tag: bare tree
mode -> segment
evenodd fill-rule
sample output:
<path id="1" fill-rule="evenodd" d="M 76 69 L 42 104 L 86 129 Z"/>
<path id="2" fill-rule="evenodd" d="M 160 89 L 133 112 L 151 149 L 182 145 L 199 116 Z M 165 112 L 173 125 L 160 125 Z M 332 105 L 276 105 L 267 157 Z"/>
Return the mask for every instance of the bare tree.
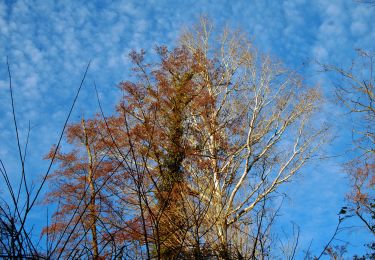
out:
<path id="1" fill-rule="evenodd" d="M 131 148 L 135 155 L 129 163 L 136 173 L 140 168 L 144 174 L 142 200 L 152 231 L 148 236 L 155 245 L 157 257 L 188 254 L 186 248 L 192 248 L 198 255 L 204 252 L 224 258 L 254 256 L 266 252 L 266 242 L 270 227 L 261 220 L 257 224 L 267 226 L 265 230 L 253 223 L 256 218 L 265 219 L 265 210 L 272 201 L 272 196 L 281 184 L 288 182 L 314 154 L 324 140 L 325 128 L 310 121 L 320 105 L 321 99 L 318 91 L 303 84 L 297 75 L 266 56 L 260 55 L 243 34 L 224 31 L 219 40 L 211 38 L 211 25 L 203 19 L 199 29 L 181 36 L 181 46 L 171 51 L 164 47 L 158 48 L 161 62 L 152 66 L 144 61 L 144 53 L 132 53 L 131 57 L 136 66 L 137 81 L 121 83 L 124 98 L 118 108 L 122 122 L 116 131 L 129 144 L 119 145 L 120 155 Z"/>
<path id="2" fill-rule="evenodd" d="M 188 185 L 192 191 L 196 185 L 210 187 L 207 193 L 197 192 L 201 203 L 210 203 L 208 218 L 217 220 L 214 229 L 206 234 L 205 239 L 212 242 L 225 258 L 233 246 L 241 251 L 240 242 L 246 239 L 240 231 L 254 221 L 254 214 L 266 198 L 276 191 L 280 185 L 289 181 L 312 156 L 322 143 L 325 128 L 311 124 L 310 118 L 320 105 L 321 100 L 318 91 L 303 84 L 298 76 L 270 58 L 259 54 L 241 33 L 232 33 L 226 30 L 217 41 L 211 39 L 212 26 L 203 19 L 202 26 L 194 32 L 183 35 L 181 41 L 191 52 L 201 52 L 207 59 L 211 60 L 214 68 L 206 67 L 200 75 L 204 80 L 207 104 L 202 111 L 191 115 L 191 127 L 194 132 L 188 139 L 200 146 L 200 155 L 190 160 L 186 160 L 186 168 L 193 181 Z"/>
<path id="3" fill-rule="evenodd" d="M 49 197 L 52 202 L 60 204 L 46 233 L 57 237 L 48 255 L 69 258 L 90 257 L 97 259 L 104 257 L 195 259 L 215 258 L 224 259 L 246 259 L 271 258 L 273 253 L 272 226 L 277 216 L 276 198 L 280 186 L 290 181 L 313 156 L 323 143 L 326 128 L 312 119 L 323 102 L 316 88 L 307 86 L 297 74 L 265 55 L 260 54 L 242 33 L 226 31 L 216 35 L 210 23 L 203 19 L 196 29 L 182 35 L 178 46 L 171 50 L 163 46 L 157 48 L 159 62 L 148 64 L 144 52 L 129 54 L 134 64 L 135 80 L 123 82 L 119 84 L 123 97 L 112 116 L 105 116 L 101 108 L 101 118 L 90 119 L 68 127 L 67 140 L 76 145 L 76 150 L 69 153 L 59 152 L 59 144 L 50 152 L 51 164 L 57 160 L 61 166 L 52 174 L 47 173 L 43 181 L 49 179 L 55 187 Z M 297 241 L 289 257 L 294 258 Z"/>
<path id="4" fill-rule="evenodd" d="M 352 192 L 347 196 L 351 203 L 347 213 L 353 213 L 362 221 L 372 234 L 374 234 L 374 221 L 375 215 L 374 202 L 375 196 L 373 188 L 375 181 L 375 131 L 374 127 L 375 117 L 375 109 L 374 105 L 375 99 L 375 91 L 374 61 L 375 56 L 373 52 L 357 49 L 358 56 L 353 62 L 350 68 L 340 68 L 336 66 L 328 65 L 322 67 L 327 71 L 334 72 L 341 77 L 342 81 L 337 89 L 337 95 L 339 100 L 352 115 L 354 119 L 353 134 L 353 144 L 359 155 L 346 164 L 346 169 L 350 177 L 352 185 Z"/>
<path id="5" fill-rule="evenodd" d="M 15 104 L 11 70 L 10 65 L 7 58 L 7 65 L 9 80 L 9 87 L 11 106 L 17 146 L 20 164 L 19 181 L 15 186 L 11 181 L 9 172 L 6 168 L 4 160 L 0 158 L 0 172 L 4 185 L 4 189 L 2 195 L 0 207 L 0 215 L 2 239 L 1 244 L 5 249 L 6 253 L 0 256 L 13 259 L 17 258 L 32 259 L 39 258 L 41 259 L 48 258 L 48 249 L 46 253 L 41 250 L 39 243 L 32 234 L 33 227 L 29 225 L 29 215 L 35 207 L 36 203 L 39 198 L 43 188 L 50 173 L 55 157 L 53 155 L 50 163 L 41 180 L 36 186 L 32 186 L 28 177 L 27 170 L 25 166 L 25 162 L 27 157 L 30 128 L 30 124 L 27 132 L 26 141 L 23 148 L 21 143 Z M 84 82 L 90 63 L 87 66 L 87 67 L 64 122 L 59 139 L 55 148 L 55 154 L 59 147 L 68 121 L 70 117 Z"/>

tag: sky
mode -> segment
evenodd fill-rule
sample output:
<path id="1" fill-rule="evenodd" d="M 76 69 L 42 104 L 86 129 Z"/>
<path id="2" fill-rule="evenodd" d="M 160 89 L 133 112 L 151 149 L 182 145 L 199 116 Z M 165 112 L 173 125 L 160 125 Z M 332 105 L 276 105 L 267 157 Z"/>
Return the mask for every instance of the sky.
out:
<path id="1" fill-rule="evenodd" d="M 284 62 L 286 66 L 300 73 L 308 84 L 317 84 L 322 90 L 328 101 L 323 105 L 323 119 L 331 124 L 331 129 L 335 137 L 332 142 L 325 150 L 327 156 L 335 157 L 305 168 L 295 180 L 283 188 L 288 196 L 281 213 L 279 228 L 290 228 L 292 221 L 301 227 L 301 238 L 300 249 L 307 248 L 310 242 L 316 253 L 327 242 L 337 223 L 337 213 L 344 203 L 345 195 L 348 191 L 348 183 L 341 165 L 347 159 L 345 155 L 351 146 L 351 119 L 331 98 L 334 90 L 332 77 L 320 72 L 317 62 L 334 64 L 338 66 L 348 66 L 355 55 L 355 49 L 360 48 L 374 51 L 375 33 L 375 7 L 350 0 L 215 0 L 199 1 L 177 0 L 63 1 L 0 0 L 0 158 L 5 161 L 7 169 L 16 181 L 19 171 L 9 94 L 6 58 L 8 57 L 12 74 L 17 116 L 20 127 L 22 144 L 24 143 L 29 121 L 31 129 L 27 166 L 30 181 L 37 181 L 47 165 L 43 157 L 57 140 L 69 108 L 88 62 L 92 61 L 89 72 L 72 117 L 72 122 L 77 121 L 82 115 L 89 116 L 98 111 L 93 84 L 97 85 L 104 111 L 109 113 L 120 96 L 116 85 L 130 76 L 128 53 L 133 49 L 151 52 L 156 45 L 174 46 L 182 29 L 196 24 L 202 14 L 209 17 L 219 31 L 225 25 L 245 32 L 258 49 Z M 350 241 L 350 253 L 361 252 L 368 238 L 361 229 L 356 229 L 356 233 L 344 234 Z M 37 221 L 46 217 L 40 210 L 32 213 L 32 218 Z"/>

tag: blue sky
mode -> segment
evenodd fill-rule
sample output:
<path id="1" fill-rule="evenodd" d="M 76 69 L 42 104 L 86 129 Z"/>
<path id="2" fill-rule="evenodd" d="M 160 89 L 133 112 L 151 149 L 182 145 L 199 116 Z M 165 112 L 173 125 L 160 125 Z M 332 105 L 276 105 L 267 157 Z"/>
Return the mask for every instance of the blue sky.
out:
<path id="1" fill-rule="evenodd" d="M 36 180 L 47 166 L 42 159 L 52 144 L 56 142 L 67 112 L 88 61 L 93 60 L 87 80 L 79 99 L 72 120 L 77 120 L 82 114 L 91 115 L 98 110 L 93 89 L 93 81 L 97 85 L 106 111 L 110 112 L 118 98 L 117 83 L 129 77 L 129 67 L 128 52 L 133 49 L 151 50 L 157 43 L 173 46 L 182 28 L 191 26 L 198 21 L 200 15 L 207 15 L 219 30 L 224 24 L 245 31 L 259 49 L 282 61 L 303 75 L 307 83 L 320 85 L 328 100 L 323 106 L 325 120 L 331 123 L 336 138 L 326 150 L 329 156 L 344 154 L 350 147 L 351 120 L 330 99 L 333 89 L 332 81 L 328 75 L 320 73 L 315 61 L 326 62 L 342 66 L 348 65 L 355 55 L 354 48 L 375 49 L 375 8 L 349 0 L 268 0 L 230 1 L 216 0 L 198 1 L 144 0 L 104 1 L 60 1 L 0 0 L 0 156 L 6 163 L 7 169 L 17 179 L 18 162 L 15 146 L 15 136 L 12 124 L 5 56 L 9 57 L 14 84 L 16 108 L 21 130 L 25 134 L 29 120 L 32 128 L 27 167 L 30 178 Z M 318 250 L 329 237 L 336 224 L 337 214 L 348 190 L 347 181 L 340 165 L 345 160 L 345 156 L 320 162 L 307 168 L 296 180 L 284 188 L 290 198 L 286 202 L 279 222 L 282 227 L 293 221 L 301 226 L 301 248 L 307 247 L 313 238 L 313 249 Z M 351 236 L 351 250 L 356 253 L 365 242 L 365 235 Z M 32 216 L 35 221 L 45 217 L 37 211 Z"/>

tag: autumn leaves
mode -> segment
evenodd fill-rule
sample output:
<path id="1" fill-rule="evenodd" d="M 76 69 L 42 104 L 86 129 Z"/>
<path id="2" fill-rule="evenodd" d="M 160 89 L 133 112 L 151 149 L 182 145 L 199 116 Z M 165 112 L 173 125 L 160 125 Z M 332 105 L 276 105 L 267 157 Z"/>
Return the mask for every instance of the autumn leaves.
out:
<path id="1" fill-rule="evenodd" d="M 50 236 L 60 237 L 51 243 L 61 243 L 60 254 L 66 257 L 87 256 L 95 258 L 145 255 L 149 258 L 198 258 L 214 256 L 227 259 L 239 257 L 250 258 L 265 254 L 266 244 L 270 242 L 269 229 L 264 229 L 265 222 L 274 221 L 266 217 L 274 213 L 265 206 L 272 201 L 272 196 L 279 186 L 291 179 L 314 153 L 321 143 L 324 130 L 320 125 L 311 126 L 310 118 L 319 102 L 319 93 L 302 84 L 291 72 L 266 57 L 261 56 L 241 34 L 224 31 L 218 40 L 213 38 L 211 25 L 205 21 L 198 30 L 183 35 L 179 46 L 171 50 L 164 47 L 157 48 L 159 62 L 150 64 L 145 61 L 145 53 L 132 52 L 130 56 L 134 65 L 135 81 L 126 81 L 120 84 L 122 99 L 112 116 L 103 115 L 70 126 L 67 131 L 67 140 L 75 146 L 72 152 L 56 154 L 60 167 L 48 178 L 54 190 L 48 196 L 49 201 L 57 204 L 53 222 L 48 229 Z"/>

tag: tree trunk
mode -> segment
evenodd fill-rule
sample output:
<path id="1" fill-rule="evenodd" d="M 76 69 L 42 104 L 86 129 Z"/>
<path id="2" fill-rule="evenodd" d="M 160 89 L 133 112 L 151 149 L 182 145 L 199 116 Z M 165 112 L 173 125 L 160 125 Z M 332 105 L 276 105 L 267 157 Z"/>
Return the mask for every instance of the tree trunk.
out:
<path id="1" fill-rule="evenodd" d="M 93 157 L 91 151 L 90 145 L 88 140 L 88 136 L 86 132 L 85 122 L 83 118 L 82 121 L 82 125 L 84 133 L 84 139 L 85 145 L 87 152 L 89 164 L 88 171 L 88 176 L 87 180 L 89 185 L 90 191 L 89 210 L 90 214 L 89 219 L 89 227 L 91 232 L 92 238 L 91 245 L 92 243 L 93 253 L 93 259 L 95 260 L 99 259 L 98 241 L 97 236 L 97 231 L 96 220 L 97 216 L 96 209 L 96 192 L 94 184 L 94 176 Z"/>

